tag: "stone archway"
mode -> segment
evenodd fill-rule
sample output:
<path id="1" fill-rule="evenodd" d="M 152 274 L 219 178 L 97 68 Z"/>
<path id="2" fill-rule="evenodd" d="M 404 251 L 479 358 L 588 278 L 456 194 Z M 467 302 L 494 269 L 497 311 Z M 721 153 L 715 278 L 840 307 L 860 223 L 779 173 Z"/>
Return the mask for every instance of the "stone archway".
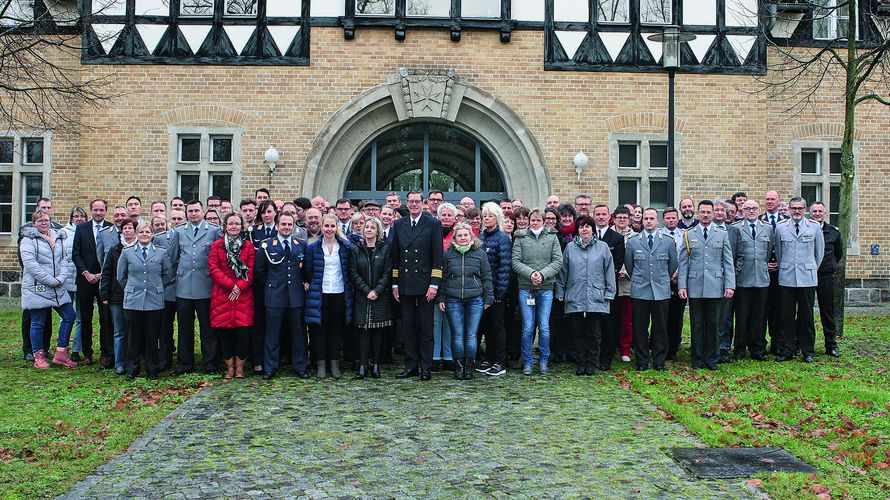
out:
<path id="1" fill-rule="evenodd" d="M 329 199 L 337 199 L 342 193 L 352 166 L 365 146 L 384 130 L 412 121 L 440 121 L 467 131 L 484 143 L 501 167 L 507 191 L 511 196 L 519 195 L 529 206 L 541 206 L 551 191 L 551 184 L 542 152 L 531 132 L 518 115 L 507 105 L 480 89 L 469 84 L 453 71 L 403 69 L 388 78 L 385 84 L 374 87 L 351 101 L 335 113 L 316 137 L 308 154 L 302 185 L 302 196 L 321 195 Z"/>

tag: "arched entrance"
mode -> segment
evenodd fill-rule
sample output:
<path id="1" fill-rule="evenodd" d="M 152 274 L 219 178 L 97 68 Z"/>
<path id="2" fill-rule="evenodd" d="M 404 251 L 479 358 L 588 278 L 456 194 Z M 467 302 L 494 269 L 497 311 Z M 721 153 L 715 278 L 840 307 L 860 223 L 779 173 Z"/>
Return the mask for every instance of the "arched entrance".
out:
<path id="1" fill-rule="evenodd" d="M 432 190 L 441 190 L 446 201 L 455 202 L 468 195 L 478 203 L 484 200 L 500 199 L 506 196 L 501 170 L 485 146 L 470 135 L 449 124 L 439 124 L 427 122 L 413 122 L 390 129 L 378 135 L 359 155 L 348 178 L 343 196 L 354 200 L 367 199 L 383 200 L 388 192 L 394 191 L 402 193 L 413 190 L 427 193 Z"/>
<path id="2" fill-rule="evenodd" d="M 540 206 L 551 191 L 551 184 L 540 147 L 520 117 L 508 106 L 450 71 L 404 69 L 388 79 L 386 84 L 375 87 L 349 102 L 334 115 L 316 137 L 308 154 L 302 185 L 302 196 L 321 195 L 329 199 L 336 199 L 345 193 L 351 198 L 379 197 L 388 190 L 386 186 L 404 187 L 412 176 L 424 192 L 442 182 L 447 187 L 451 186 L 442 176 L 453 176 L 455 190 L 442 189 L 447 199 L 454 199 L 460 193 L 468 193 L 479 201 L 496 197 L 496 193 L 521 198 L 527 205 Z M 458 164 L 445 149 L 452 139 L 458 142 L 451 147 L 465 159 Z M 392 152 L 380 150 L 381 144 L 396 149 Z M 452 161 L 435 164 L 437 156 Z M 433 147 L 420 144 L 433 138 Z M 385 164 L 380 164 L 381 152 L 386 158 Z M 391 137 L 387 133 L 408 135 Z M 398 159 L 398 151 L 407 154 Z M 474 178 L 470 183 L 470 167 Z"/>

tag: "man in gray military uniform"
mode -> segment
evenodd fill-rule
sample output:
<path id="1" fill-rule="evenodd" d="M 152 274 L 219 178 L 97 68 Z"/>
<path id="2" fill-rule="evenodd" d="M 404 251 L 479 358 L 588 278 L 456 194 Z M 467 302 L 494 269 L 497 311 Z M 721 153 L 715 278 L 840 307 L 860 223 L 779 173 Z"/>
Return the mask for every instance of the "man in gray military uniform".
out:
<path id="1" fill-rule="evenodd" d="M 678 295 L 684 299 L 688 297 L 690 310 L 692 365 L 695 369 L 706 368 L 716 371 L 719 358 L 719 341 L 717 324 L 723 299 L 733 298 L 735 283 L 735 271 L 733 263 L 732 252 L 727 233 L 712 226 L 713 210 L 713 202 L 703 199 L 698 205 L 699 223 L 687 231 L 684 237 L 684 247 L 679 252 Z"/>
<path id="2" fill-rule="evenodd" d="M 744 218 L 735 225 L 738 230 L 736 252 L 736 290 L 734 299 L 736 312 L 736 326 L 734 348 L 734 357 L 735 361 L 742 360 L 748 350 L 752 359 L 764 361 L 766 349 L 765 327 L 766 317 L 765 313 L 770 281 L 768 264 L 773 252 L 773 232 L 772 225 L 759 220 L 759 204 L 753 200 L 748 200 L 743 203 L 742 213 Z"/>
<path id="3" fill-rule="evenodd" d="M 678 260 L 676 244 L 673 238 L 658 230 L 658 212 L 651 207 L 643 211 L 643 231 L 629 239 L 626 246 L 624 264 L 626 272 L 630 276 L 633 319 L 633 346 L 638 369 L 643 370 L 647 369 L 651 358 L 655 370 L 663 370 L 668 351 L 667 322 L 669 301 L 671 296 L 671 278 L 678 267 Z M 648 328 L 651 319 L 651 332 Z"/>
<path id="4" fill-rule="evenodd" d="M 795 197 L 789 201 L 789 211 L 791 218 L 778 223 L 773 239 L 779 270 L 778 276 L 783 306 L 781 328 L 781 341 L 776 361 L 786 361 L 792 359 L 797 348 L 801 350 L 804 361 L 808 363 L 813 362 L 815 338 L 814 313 L 815 290 L 818 284 L 817 272 L 824 256 L 824 240 L 821 225 L 804 217 L 806 202 L 803 198 Z"/>
<path id="5" fill-rule="evenodd" d="M 216 336 L 212 334 L 210 327 L 210 299 L 212 284 L 208 269 L 209 252 L 212 243 L 221 237 L 221 227 L 203 220 L 203 204 L 198 200 L 191 200 L 186 207 L 187 222 L 173 229 L 173 235 L 167 250 L 174 267 L 176 278 L 177 323 L 179 328 L 177 342 L 178 374 L 189 373 L 195 370 L 194 349 L 194 324 L 196 314 L 198 319 L 201 343 L 202 363 L 201 368 L 207 373 L 213 373 L 217 371 L 218 358 L 217 354 L 218 346 Z"/>
<path id="6" fill-rule="evenodd" d="M 718 330 L 720 338 L 720 362 L 731 362 L 733 358 L 730 354 L 730 350 L 732 345 L 734 330 L 733 325 L 734 299 L 727 299 L 722 302 L 720 313 L 718 320 Z M 734 263 L 737 255 L 737 249 L 738 229 L 731 225 L 731 219 L 728 218 L 729 203 L 723 200 L 714 199 L 714 216 L 712 224 L 716 229 L 725 231 L 727 232 Z"/>

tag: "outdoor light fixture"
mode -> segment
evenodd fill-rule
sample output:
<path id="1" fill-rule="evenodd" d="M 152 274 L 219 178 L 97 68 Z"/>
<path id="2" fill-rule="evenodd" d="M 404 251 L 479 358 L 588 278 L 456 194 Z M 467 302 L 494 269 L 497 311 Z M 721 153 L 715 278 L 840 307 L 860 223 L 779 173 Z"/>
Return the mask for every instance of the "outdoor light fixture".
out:
<path id="1" fill-rule="evenodd" d="M 589 164 L 589 160 L 587 156 L 583 152 L 579 152 L 574 156 L 573 162 L 578 179 L 580 183 L 582 173 L 584 168 Z"/>
<path id="2" fill-rule="evenodd" d="M 674 162 L 675 148 L 674 87 L 675 72 L 681 65 L 681 43 L 694 40 L 696 36 L 692 34 L 682 33 L 679 25 L 664 25 L 662 33 L 648 36 L 649 40 L 662 43 L 662 67 L 668 71 L 669 81 L 668 132 L 667 185 L 667 206 L 674 206 L 674 190 L 675 168 Z"/>
<path id="3" fill-rule="evenodd" d="M 265 151 L 264 156 L 264 162 L 269 164 L 269 172 L 270 176 L 273 174 L 276 168 L 276 164 L 279 159 L 279 154 L 277 150 L 274 146 L 270 146 L 270 148 Z"/>

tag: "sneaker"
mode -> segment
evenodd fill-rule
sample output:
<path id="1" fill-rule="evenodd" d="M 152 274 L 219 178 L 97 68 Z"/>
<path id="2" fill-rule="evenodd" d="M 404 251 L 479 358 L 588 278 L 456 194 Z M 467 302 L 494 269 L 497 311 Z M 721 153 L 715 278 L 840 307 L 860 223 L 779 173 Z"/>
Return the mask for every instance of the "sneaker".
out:
<path id="1" fill-rule="evenodd" d="M 624 362 L 630 362 L 631 360 L 630 356 L 624 355 L 621 356 L 621 361 Z"/>
<path id="2" fill-rule="evenodd" d="M 496 363 L 491 365 L 489 369 L 485 373 L 486 375 L 491 376 L 500 376 L 505 374 L 506 372 L 505 368 L 499 363 Z"/>
<path id="3" fill-rule="evenodd" d="M 524 365 L 522 371 L 523 375 L 532 375 L 533 370 L 531 365 Z"/>
<path id="4" fill-rule="evenodd" d="M 492 364 L 486 361 L 480 364 L 475 370 L 476 371 L 480 373 L 486 373 L 492 366 Z"/>
<path id="5" fill-rule="evenodd" d="M 548 363 L 546 362 L 540 362 L 539 370 L 541 374 L 545 374 L 545 375 L 549 373 Z"/>

